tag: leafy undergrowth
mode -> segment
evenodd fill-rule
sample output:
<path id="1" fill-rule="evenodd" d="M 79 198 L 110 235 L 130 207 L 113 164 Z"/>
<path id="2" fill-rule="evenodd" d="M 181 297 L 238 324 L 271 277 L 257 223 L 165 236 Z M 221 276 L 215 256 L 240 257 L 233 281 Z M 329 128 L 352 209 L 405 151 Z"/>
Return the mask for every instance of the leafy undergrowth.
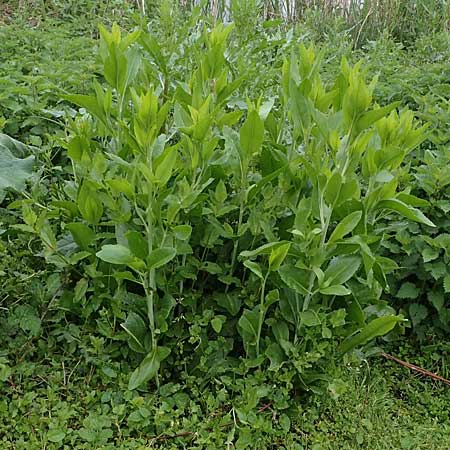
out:
<path id="1" fill-rule="evenodd" d="M 24 355 L 15 362 L 11 372 L 3 359 L 0 364 L 2 384 L 0 443 L 1 448 L 22 450 L 47 449 L 198 449 L 279 449 L 342 450 L 366 449 L 377 450 L 400 449 L 446 450 L 450 441 L 450 391 L 447 386 L 414 375 L 405 368 L 377 358 L 361 365 L 351 364 L 339 370 L 339 379 L 329 386 L 328 393 L 321 396 L 299 398 L 285 410 L 279 409 L 280 404 L 288 400 L 290 394 L 281 386 L 271 386 L 261 383 L 262 376 L 247 377 L 227 386 L 217 386 L 217 392 L 202 391 L 194 378 L 181 385 L 176 383 L 165 386 L 158 396 L 152 393 L 127 391 L 128 375 L 126 367 L 110 362 L 104 347 L 97 340 L 79 336 L 84 343 L 80 358 L 67 357 L 53 350 L 47 358 L 38 349 L 44 342 L 27 342 L 19 351 Z M 401 350 L 401 357 L 430 369 L 434 363 L 429 357 L 417 359 L 416 350 L 408 345 Z M 277 390 L 277 398 L 270 402 L 259 401 L 258 390 Z"/>
<path id="2" fill-rule="evenodd" d="M 354 54 L 344 34 L 336 36 L 316 52 L 308 45 L 316 40 L 314 30 L 286 30 L 271 22 L 245 29 L 214 28 L 198 9 L 187 21 L 161 8 L 161 17 L 134 34 L 103 29 L 99 46 L 94 8 L 85 23 L 62 8 L 50 11 L 37 25 L 8 12 L 10 24 L 1 28 L 0 131 L 32 146 L 30 151 L 1 134 L 2 161 L 21 168 L 19 178 L 3 170 L 0 195 L 0 238 L 2 290 L 0 296 L 0 448 L 23 449 L 220 449 L 449 449 L 449 388 L 408 374 L 407 370 L 377 357 L 364 361 L 377 348 L 336 359 L 337 343 L 342 353 L 390 330 L 408 316 L 409 341 L 378 341 L 395 355 L 448 377 L 449 276 L 449 110 L 448 33 L 418 39 L 410 50 L 387 39 L 368 44 Z M 378 84 L 366 85 L 365 71 L 381 75 Z M 431 122 L 426 135 L 420 121 Z M 122 17 L 130 29 L 132 17 Z"/>

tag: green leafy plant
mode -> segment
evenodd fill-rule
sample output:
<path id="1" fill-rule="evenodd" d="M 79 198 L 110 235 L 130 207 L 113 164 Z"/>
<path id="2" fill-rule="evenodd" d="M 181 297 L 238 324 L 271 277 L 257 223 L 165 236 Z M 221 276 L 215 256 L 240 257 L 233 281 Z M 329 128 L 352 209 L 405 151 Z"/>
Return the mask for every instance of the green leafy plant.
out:
<path id="1" fill-rule="evenodd" d="M 110 32 L 101 26 L 100 56 L 105 84 L 94 83 L 94 95 L 68 95 L 64 98 L 82 108 L 69 125 L 70 137 L 66 144 L 73 174 L 45 211 L 33 214 L 26 203 L 22 206 L 27 229 L 42 239 L 46 260 L 74 279 L 74 292 L 69 306 L 87 316 L 100 309 L 110 319 L 102 322 L 102 333 L 112 339 L 127 340 L 135 358 L 142 360 L 129 380 L 129 389 L 139 388 L 152 378 L 159 384 L 161 368 L 198 373 L 207 384 L 214 375 L 268 365 L 271 371 L 281 370 L 304 387 L 320 382 L 336 348 L 343 353 L 385 334 L 404 320 L 381 298 L 388 285 L 386 276 L 398 268 L 396 263 L 381 253 L 391 236 L 388 231 L 395 217 L 435 227 L 416 206 L 421 202 L 399 186 L 406 169 L 402 164 L 407 155 L 426 138 L 425 127 L 417 127 L 409 110 L 397 111 L 398 103 L 380 107 L 372 101 L 376 79 L 367 85 L 360 63 L 351 68 L 344 59 L 334 84 L 326 87 L 319 75 L 322 57 L 302 44 L 281 67 L 281 96 L 268 99 L 232 98 L 247 81 L 245 74 L 234 74 L 227 60 L 227 42 L 233 27 L 220 25 L 199 34 L 194 44 L 195 64 L 184 73 L 172 68 L 161 45 L 149 34 L 140 30 L 124 35 L 116 24 Z"/>

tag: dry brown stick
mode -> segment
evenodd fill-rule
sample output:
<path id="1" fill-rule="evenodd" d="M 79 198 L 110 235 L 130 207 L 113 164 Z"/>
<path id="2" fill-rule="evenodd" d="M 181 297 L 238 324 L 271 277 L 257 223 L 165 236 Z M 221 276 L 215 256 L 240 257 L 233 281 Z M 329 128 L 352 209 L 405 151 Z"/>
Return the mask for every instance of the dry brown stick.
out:
<path id="1" fill-rule="evenodd" d="M 381 352 L 381 356 L 385 357 L 385 358 L 393 361 L 401 365 L 419 373 L 423 375 L 444 383 L 450 386 L 450 380 L 444 378 L 439 375 L 438 375 L 427 370 L 412 364 L 399 359 L 394 356 L 391 355 L 383 352 Z"/>

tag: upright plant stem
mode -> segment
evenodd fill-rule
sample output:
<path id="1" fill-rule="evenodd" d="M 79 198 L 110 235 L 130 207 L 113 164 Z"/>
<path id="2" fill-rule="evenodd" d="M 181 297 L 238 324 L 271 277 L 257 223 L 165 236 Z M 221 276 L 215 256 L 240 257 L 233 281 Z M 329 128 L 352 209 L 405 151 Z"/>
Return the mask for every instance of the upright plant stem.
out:
<path id="1" fill-rule="evenodd" d="M 257 334 L 256 343 L 256 349 L 257 357 L 259 356 L 260 352 L 260 341 L 262 329 L 262 327 L 265 315 L 265 288 L 269 272 L 267 272 L 262 282 L 261 288 L 260 301 L 259 317 Z"/>

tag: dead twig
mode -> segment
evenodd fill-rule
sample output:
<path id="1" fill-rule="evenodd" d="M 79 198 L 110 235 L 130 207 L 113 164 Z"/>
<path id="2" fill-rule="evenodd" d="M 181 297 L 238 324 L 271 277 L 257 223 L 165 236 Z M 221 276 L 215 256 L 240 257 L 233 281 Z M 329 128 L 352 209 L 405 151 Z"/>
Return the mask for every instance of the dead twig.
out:
<path id="1" fill-rule="evenodd" d="M 381 355 L 385 358 L 393 361 L 403 366 L 408 368 L 413 371 L 417 372 L 425 376 L 444 383 L 450 386 L 450 380 L 444 378 L 438 375 L 427 370 L 412 364 L 404 361 L 392 355 L 382 352 L 381 351 Z"/>

